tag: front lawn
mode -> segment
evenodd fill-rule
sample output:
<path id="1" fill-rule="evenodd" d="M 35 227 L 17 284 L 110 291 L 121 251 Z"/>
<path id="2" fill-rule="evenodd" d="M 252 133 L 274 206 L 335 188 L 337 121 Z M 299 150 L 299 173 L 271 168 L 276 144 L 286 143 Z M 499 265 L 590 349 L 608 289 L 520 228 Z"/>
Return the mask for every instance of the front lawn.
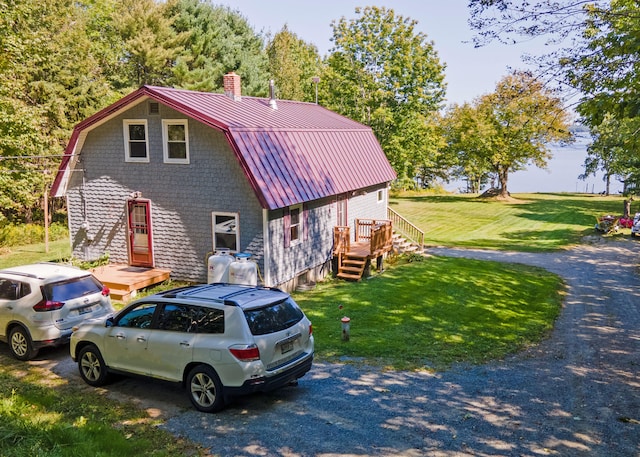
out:
<path id="1" fill-rule="evenodd" d="M 358 283 L 334 282 L 321 284 L 315 291 L 295 294 L 295 298 L 313 323 L 317 358 L 326 361 L 355 361 L 397 369 L 442 369 L 456 362 L 479 363 L 500 358 L 538 342 L 547 335 L 560 311 L 563 285 L 559 277 L 540 269 L 521 265 L 452 258 L 432 257 L 422 261 L 393 266 L 381 275 Z M 342 341 L 342 316 L 350 317 L 350 342 Z"/>
<path id="2" fill-rule="evenodd" d="M 593 234 L 596 217 L 605 214 L 622 215 L 624 197 L 577 194 L 515 194 L 512 201 L 499 201 L 491 199 L 482 199 L 472 195 L 417 195 L 395 197 L 390 200 L 390 207 L 425 232 L 425 244 L 436 245 L 522 251 L 546 251 L 564 248 L 578 243 L 584 235 Z"/>

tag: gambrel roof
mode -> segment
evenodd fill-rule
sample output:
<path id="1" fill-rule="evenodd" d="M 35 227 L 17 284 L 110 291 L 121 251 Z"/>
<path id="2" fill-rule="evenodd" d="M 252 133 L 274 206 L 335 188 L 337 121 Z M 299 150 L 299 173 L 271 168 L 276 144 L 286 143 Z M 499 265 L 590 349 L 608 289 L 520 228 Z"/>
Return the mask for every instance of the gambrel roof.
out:
<path id="1" fill-rule="evenodd" d="M 189 117 L 224 133 L 261 205 L 268 209 L 275 209 L 390 182 L 396 177 L 371 128 L 346 118 L 316 104 L 292 101 L 278 100 L 276 110 L 271 106 L 269 98 L 243 97 L 236 100 L 224 94 L 200 92 L 152 86 L 144 86 L 75 126 L 53 186 L 51 195 L 64 196 L 73 159 L 81 153 L 84 139 L 89 131 L 137 104 L 150 99 L 167 106 Z"/>

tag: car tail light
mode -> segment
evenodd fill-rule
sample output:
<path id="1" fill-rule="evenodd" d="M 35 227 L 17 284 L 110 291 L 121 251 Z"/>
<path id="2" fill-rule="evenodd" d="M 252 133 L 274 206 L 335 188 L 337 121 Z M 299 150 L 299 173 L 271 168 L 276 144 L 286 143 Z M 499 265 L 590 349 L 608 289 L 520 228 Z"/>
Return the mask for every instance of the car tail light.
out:
<path id="1" fill-rule="evenodd" d="M 312 335 L 313 331 L 312 324 L 309 324 L 309 335 Z"/>
<path id="2" fill-rule="evenodd" d="M 45 312 L 59 310 L 64 306 L 64 302 L 48 300 L 42 300 L 33 306 L 34 311 L 39 312 Z"/>
<path id="3" fill-rule="evenodd" d="M 253 345 L 231 346 L 229 349 L 232 355 L 241 361 L 254 361 L 260 359 L 260 353 L 258 348 L 254 343 Z"/>
<path id="4" fill-rule="evenodd" d="M 101 292 L 103 296 L 109 296 L 110 294 L 110 290 L 107 286 L 103 286 L 102 291 L 103 292 Z"/>

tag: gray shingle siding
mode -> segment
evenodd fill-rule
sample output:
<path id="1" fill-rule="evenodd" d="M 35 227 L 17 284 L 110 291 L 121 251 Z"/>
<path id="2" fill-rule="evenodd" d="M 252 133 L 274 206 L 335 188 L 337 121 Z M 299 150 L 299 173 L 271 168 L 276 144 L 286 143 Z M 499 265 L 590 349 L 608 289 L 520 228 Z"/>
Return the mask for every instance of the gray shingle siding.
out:
<path id="1" fill-rule="evenodd" d="M 190 164 L 164 164 L 162 138 L 162 119 L 186 119 L 183 115 L 161 104 L 160 115 L 147 115 L 148 102 L 143 102 L 89 131 L 83 144 L 79 161 L 72 173 L 67 191 L 70 230 L 74 257 L 87 260 L 108 252 L 112 263 L 129 263 L 127 215 L 126 203 L 134 191 L 150 201 L 155 266 L 172 270 L 173 279 L 204 282 L 207 278 L 207 259 L 213 248 L 212 212 L 238 213 L 239 217 L 240 250 L 251 253 L 268 285 L 273 286 L 289 283 L 302 273 L 314 268 L 321 275 L 327 274 L 333 243 L 333 228 L 336 223 L 335 197 L 326 198 L 307 203 L 307 238 L 285 249 L 283 209 L 268 211 L 262 209 L 223 133 L 206 126 L 192 119 L 188 120 Z M 125 162 L 123 119 L 146 119 L 148 127 L 149 163 Z M 384 202 L 377 202 L 377 189 L 385 189 L 384 184 L 349 197 L 347 212 L 350 226 L 355 227 L 355 218 L 386 219 L 386 190 Z"/>
<path id="2" fill-rule="evenodd" d="M 285 226 L 283 218 L 285 212 L 281 209 L 269 212 L 268 228 L 270 247 L 269 278 L 273 284 L 279 284 L 287 282 L 305 271 L 322 265 L 330 259 L 333 243 L 333 227 L 334 223 L 333 204 L 329 198 L 308 203 L 307 210 L 307 238 L 285 248 Z"/>
<path id="3" fill-rule="evenodd" d="M 262 252 L 262 210 L 223 134 L 192 120 L 188 120 L 190 164 L 165 164 L 163 160 L 162 137 L 162 119 L 186 119 L 182 115 L 161 104 L 161 116 L 147 116 L 147 103 L 142 103 L 123 114 L 92 130 L 85 140 L 77 170 L 82 167 L 86 172 L 73 172 L 68 191 L 68 197 L 73 251 L 74 257 L 85 258 L 90 254 L 109 252 L 111 262 L 128 263 L 126 201 L 132 192 L 142 192 L 142 198 L 151 200 L 151 216 L 156 267 L 172 269 L 172 277 L 185 280 L 206 281 L 206 257 L 213 250 L 211 212 L 228 212 L 239 213 L 241 250 L 249 248 L 256 253 Z M 123 119 L 148 119 L 149 163 L 137 163 L 125 162 L 123 130 Z M 88 222 L 90 242 L 81 226 L 84 220 Z"/>

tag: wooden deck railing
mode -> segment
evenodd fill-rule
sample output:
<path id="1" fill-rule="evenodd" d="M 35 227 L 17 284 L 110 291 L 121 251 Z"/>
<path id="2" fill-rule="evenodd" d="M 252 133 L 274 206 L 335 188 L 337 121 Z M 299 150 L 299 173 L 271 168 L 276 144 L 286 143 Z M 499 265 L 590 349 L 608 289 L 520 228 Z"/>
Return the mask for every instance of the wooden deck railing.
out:
<path id="1" fill-rule="evenodd" d="M 368 251 L 371 256 L 377 256 L 392 249 L 392 224 L 390 220 L 356 219 L 355 224 L 356 229 L 354 243 L 368 243 L 369 247 Z M 335 255 L 347 253 L 351 250 L 350 226 L 334 226 L 334 246 L 333 251 Z"/>
<path id="2" fill-rule="evenodd" d="M 392 209 L 391 208 L 387 208 L 388 217 L 392 222 L 394 228 L 397 232 L 413 242 L 419 245 L 422 250 L 424 247 L 424 232 L 404 218 Z"/>
<path id="3" fill-rule="evenodd" d="M 346 226 L 335 226 L 334 229 L 334 248 L 333 246 L 334 255 L 345 253 L 350 251 L 350 227 Z"/>
<path id="4" fill-rule="evenodd" d="M 370 255 L 375 256 L 390 250 L 392 246 L 392 222 L 389 220 L 356 219 L 356 242 L 363 242 L 368 241 L 370 245 Z"/>

